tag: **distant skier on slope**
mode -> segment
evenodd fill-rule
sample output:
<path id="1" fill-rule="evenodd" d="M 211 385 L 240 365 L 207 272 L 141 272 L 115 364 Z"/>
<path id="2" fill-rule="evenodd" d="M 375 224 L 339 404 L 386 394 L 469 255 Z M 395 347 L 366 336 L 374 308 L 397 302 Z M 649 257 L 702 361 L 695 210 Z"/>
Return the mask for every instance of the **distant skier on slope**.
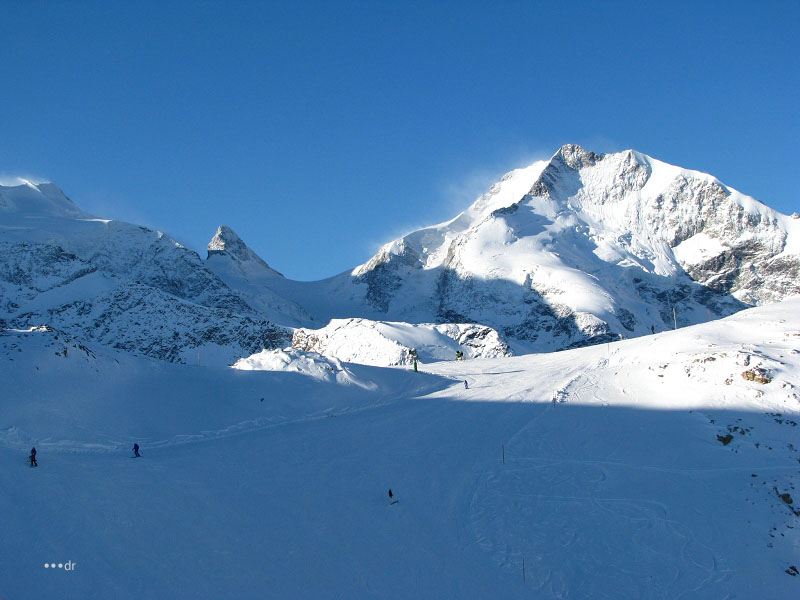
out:
<path id="1" fill-rule="evenodd" d="M 413 361 L 413 368 L 414 372 L 418 372 L 417 362 L 418 356 L 416 349 L 410 349 L 409 351 L 409 355 L 412 359 Z"/>
<path id="2" fill-rule="evenodd" d="M 465 389 L 469 389 L 468 383 L 467 380 L 464 380 L 464 387 Z"/>
<path id="3" fill-rule="evenodd" d="M 139 451 L 139 447 L 138 443 L 134 443 L 133 447 L 134 457 L 140 457 Z"/>
<path id="4" fill-rule="evenodd" d="M 30 454 L 29 459 L 31 464 L 29 465 L 32 467 L 38 467 L 38 464 L 36 458 L 36 454 L 37 452 L 35 447 L 33 447 Z"/>
<path id="5" fill-rule="evenodd" d="M 391 489 L 389 489 L 388 493 L 390 500 L 390 505 L 392 505 L 398 503 L 398 500 L 395 499 L 393 493 Z"/>

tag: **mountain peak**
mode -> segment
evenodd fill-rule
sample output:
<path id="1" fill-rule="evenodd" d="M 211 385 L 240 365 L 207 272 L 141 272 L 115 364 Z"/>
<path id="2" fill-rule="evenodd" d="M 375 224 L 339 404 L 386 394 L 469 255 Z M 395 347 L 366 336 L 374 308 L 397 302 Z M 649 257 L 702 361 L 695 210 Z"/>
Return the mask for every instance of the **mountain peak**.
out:
<path id="1" fill-rule="evenodd" d="M 576 144 L 564 144 L 553 156 L 551 161 L 559 161 L 564 163 L 572 169 L 579 169 L 588 166 L 594 166 L 598 161 L 602 160 L 603 156 L 587 150 Z"/>
<path id="2" fill-rule="evenodd" d="M 244 250 L 249 249 L 241 238 L 229 227 L 221 224 L 218 228 L 214 236 L 209 243 L 207 249 L 210 251 L 226 251 L 234 255 Z"/>
<path id="3" fill-rule="evenodd" d="M 282 277 L 282 275 L 269 267 L 269 265 L 250 248 L 246 244 L 236 233 L 233 229 L 225 225 L 218 226 L 216 233 L 207 246 L 208 254 L 208 259 L 215 255 L 224 255 L 230 257 L 234 262 L 239 263 L 240 267 L 244 264 L 266 269 L 270 272 Z"/>

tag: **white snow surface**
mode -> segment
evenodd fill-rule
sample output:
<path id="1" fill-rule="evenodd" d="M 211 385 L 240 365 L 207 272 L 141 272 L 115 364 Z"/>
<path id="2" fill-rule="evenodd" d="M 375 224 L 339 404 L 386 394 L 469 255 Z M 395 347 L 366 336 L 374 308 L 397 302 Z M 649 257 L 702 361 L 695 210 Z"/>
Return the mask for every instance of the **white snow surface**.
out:
<path id="1" fill-rule="evenodd" d="M 0 596 L 7 598 L 469 598 L 793 598 L 800 582 L 787 571 L 800 564 L 800 519 L 797 514 L 800 405 L 800 298 L 744 311 L 723 320 L 625 341 L 549 354 L 432 363 L 420 371 L 340 363 L 318 356 L 313 364 L 341 365 L 368 388 L 287 370 L 259 371 L 171 364 L 85 344 L 51 328 L 0 332 L 0 514 L 2 518 Z M 38 469 L 27 466 L 28 450 L 38 448 Z M 142 459 L 130 460 L 132 443 L 140 444 Z M 43 565 L 74 563 L 73 572 Z M 287 351 L 275 360 L 302 361 Z M 400 502 L 389 506 L 388 488 Z"/>
<path id="2" fill-rule="evenodd" d="M 77 207 L 58 187 L 51 183 L 40 183 L 36 184 L 21 179 L 19 184 L 10 186 L 0 185 L 0 213 L 13 214 L 29 218 L 56 217 L 91 220 L 95 218 Z"/>
<path id="3" fill-rule="evenodd" d="M 371 383 L 363 383 L 345 366 L 337 358 L 330 358 L 317 353 L 300 351 L 290 348 L 282 350 L 264 350 L 249 357 L 238 360 L 231 368 L 243 370 L 277 371 L 301 374 L 324 382 L 344 384 L 353 384 L 370 389 L 375 389 Z"/>
<path id="4" fill-rule="evenodd" d="M 695 264 L 704 262 L 712 258 L 729 249 L 721 240 L 710 237 L 705 232 L 700 232 L 679 244 L 672 249 L 675 256 L 682 264 Z"/>
<path id="5" fill-rule="evenodd" d="M 319 329 L 298 329 L 294 331 L 292 346 L 300 350 L 314 351 L 343 361 L 378 366 L 412 365 L 414 358 L 411 350 L 416 351 L 419 361 L 426 362 L 454 359 L 457 351 L 462 351 L 464 358 L 489 358 L 513 354 L 492 328 L 473 324 L 422 324 L 416 325 L 394 322 L 378 322 L 365 319 L 349 319 L 334 319 L 326 327 Z"/>

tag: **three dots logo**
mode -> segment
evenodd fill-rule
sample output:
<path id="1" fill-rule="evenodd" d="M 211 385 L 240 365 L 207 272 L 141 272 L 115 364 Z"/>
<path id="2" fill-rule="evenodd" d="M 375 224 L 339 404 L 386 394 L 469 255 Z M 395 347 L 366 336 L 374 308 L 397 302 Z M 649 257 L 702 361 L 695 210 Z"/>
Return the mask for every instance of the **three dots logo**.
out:
<path id="1" fill-rule="evenodd" d="M 65 563 L 44 563 L 44 569 L 62 569 L 66 571 L 73 571 L 76 569 L 77 563 L 72 561 L 68 561 Z"/>

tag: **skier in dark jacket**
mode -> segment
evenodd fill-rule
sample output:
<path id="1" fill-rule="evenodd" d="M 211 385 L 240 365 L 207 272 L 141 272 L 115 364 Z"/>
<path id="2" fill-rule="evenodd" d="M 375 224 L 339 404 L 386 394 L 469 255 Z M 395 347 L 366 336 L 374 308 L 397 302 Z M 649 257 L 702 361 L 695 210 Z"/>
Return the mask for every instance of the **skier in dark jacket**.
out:
<path id="1" fill-rule="evenodd" d="M 140 457 L 139 451 L 139 447 L 138 443 L 134 443 L 133 448 L 133 450 L 135 457 Z"/>
<path id="2" fill-rule="evenodd" d="M 35 447 L 33 447 L 30 454 L 29 458 L 31 463 L 31 467 L 38 467 L 38 464 L 36 458 L 36 452 L 37 452 Z"/>

